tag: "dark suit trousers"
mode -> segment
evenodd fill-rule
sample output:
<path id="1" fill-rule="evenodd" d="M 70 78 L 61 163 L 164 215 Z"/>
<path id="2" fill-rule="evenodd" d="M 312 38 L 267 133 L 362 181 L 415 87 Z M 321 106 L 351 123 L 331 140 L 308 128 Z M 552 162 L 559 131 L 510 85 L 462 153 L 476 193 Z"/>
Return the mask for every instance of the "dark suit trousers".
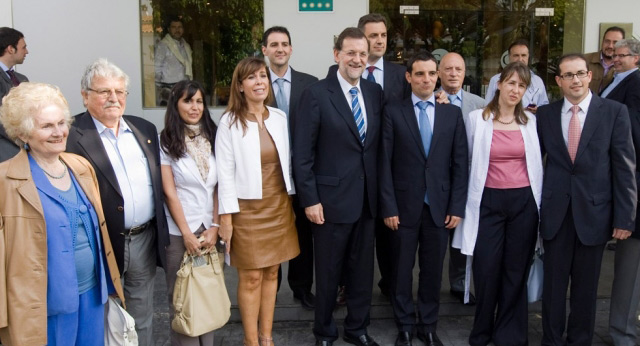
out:
<path id="1" fill-rule="evenodd" d="M 570 205 L 567 214 L 555 238 L 548 240 L 544 240 L 544 273 L 542 315 L 543 334 L 542 345 L 591 345 L 594 332 L 597 291 L 598 283 L 605 244 L 593 246 L 587 246 L 581 243 L 577 235 Z M 566 296 L 570 280 L 570 311 L 567 327 L 567 341 L 563 341 L 566 319 Z"/>
<path id="2" fill-rule="evenodd" d="M 297 195 L 293 195 L 293 209 L 296 217 L 295 224 L 297 229 L 300 253 L 297 257 L 289 261 L 288 278 L 288 282 L 290 287 L 294 293 L 299 292 L 310 292 L 313 282 L 314 267 L 313 254 L 313 240 L 311 228 L 311 223 L 306 216 L 304 208 L 300 207 L 299 200 Z"/>
<path id="3" fill-rule="evenodd" d="M 369 204 L 365 202 L 360 218 L 354 223 L 342 224 L 326 222 L 322 225 L 312 224 L 316 274 L 316 299 L 315 318 L 313 332 L 317 339 L 322 340 L 333 341 L 338 338 L 338 330 L 332 314 L 336 303 L 337 289 L 343 270 L 346 288 L 345 293 L 346 297 L 347 313 L 344 322 L 344 328 L 345 334 L 356 337 L 366 333 L 366 328 L 369 323 L 369 313 L 371 304 L 373 280 L 374 220 L 368 210 Z"/>
<path id="4" fill-rule="evenodd" d="M 383 219 L 375 219 L 375 240 L 376 256 L 381 277 L 378 283 L 379 288 L 383 291 L 389 292 L 390 286 L 390 280 L 392 268 L 391 250 L 390 246 L 391 240 L 390 236 L 392 231 L 385 225 Z"/>
<path id="5" fill-rule="evenodd" d="M 391 231 L 393 267 L 392 274 L 391 299 L 395 320 L 399 331 L 411 332 L 416 322 L 416 317 L 412 293 L 413 269 L 417 250 L 420 270 L 419 275 L 418 298 L 418 320 L 417 325 L 421 332 L 435 332 L 437 326 L 443 266 L 450 231 L 443 227 L 436 226 L 434 222 L 428 205 L 423 203 L 420 223 L 412 227 L 406 227 L 400 224 L 398 231 Z"/>
<path id="6" fill-rule="evenodd" d="M 527 279 L 537 237 L 538 211 L 533 194 L 530 187 L 507 189 L 494 189 L 485 187 L 480 207 L 478 233 L 474 251 L 473 264 L 474 284 L 477 302 L 474 323 L 469 339 L 470 345 L 486 345 L 492 341 L 496 345 L 527 345 L 528 331 Z"/>

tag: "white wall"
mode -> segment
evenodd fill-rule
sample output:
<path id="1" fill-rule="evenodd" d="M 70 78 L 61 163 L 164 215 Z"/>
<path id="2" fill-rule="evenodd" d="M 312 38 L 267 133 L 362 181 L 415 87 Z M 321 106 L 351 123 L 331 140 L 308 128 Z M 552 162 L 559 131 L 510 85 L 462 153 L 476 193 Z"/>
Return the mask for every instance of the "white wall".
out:
<path id="1" fill-rule="evenodd" d="M 277 25 L 287 27 L 292 37 L 293 54 L 290 63 L 295 69 L 314 75 L 321 79 L 325 77 L 329 66 L 334 65 L 333 54 L 333 36 L 338 36 L 343 29 L 350 26 L 356 26 L 359 18 L 368 12 L 369 0 L 334 0 L 334 11 L 326 13 L 320 12 L 298 12 L 298 0 L 264 0 L 265 11 L 264 18 L 264 29 Z"/>
<path id="2" fill-rule="evenodd" d="M 80 79 L 84 69 L 90 62 L 100 57 L 106 57 L 124 70 L 130 76 L 130 94 L 128 98 L 126 113 L 141 116 L 162 128 L 164 111 L 157 109 L 143 109 L 142 105 L 139 0 L 0 0 L 0 26 L 12 26 L 24 33 L 30 52 L 23 65 L 18 66 L 19 71 L 27 75 L 31 81 L 39 81 L 58 85 L 68 100 L 72 114 L 84 111 L 80 91 Z M 358 18 L 368 12 L 368 0 L 335 0 L 333 13 L 299 13 L 297 8 L 298 2 L 293 0 L 264 0 L 265 10 L 265 28 L 275 25 L 284 25 L 291 31 L 294 51 L 291 63 L 297 69 L 323 78 L 329 66 L 334 63 L 332 55 L 333 37 L 348 26 L 356 26 Z M 212 113 L 217 118 L 223 109 L 214 109 Z"/>
<path id="3" fill-rule="evenodd" d="M 610 23 L 610 22 L 623 23 L 633 23 L 633 33 L 627 33 L 627 38 L 631 38 L 633 34 L 640 39 L 640 1 L 636 0 L 586 0 L 585 28 L 585 32 L 583 37 L 584 41 L 584 48 L 585 52 L 592 52 L 600 49 L 599 27 L 601 22 Z"/>

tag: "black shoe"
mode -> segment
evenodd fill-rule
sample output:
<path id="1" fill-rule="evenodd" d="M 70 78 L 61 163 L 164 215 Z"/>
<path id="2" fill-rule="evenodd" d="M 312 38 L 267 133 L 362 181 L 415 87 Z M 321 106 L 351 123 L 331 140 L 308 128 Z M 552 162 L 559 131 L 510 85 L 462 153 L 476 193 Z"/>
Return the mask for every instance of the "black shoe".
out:
<path id="1" fill-rule="evenodd" d="M 443 346 L 443 344 L 440 340 L 435 332 L 424 333 L 418 332 L 417 335 L 418 339 L 422 341 L 427 346 Z"/>
<path id="2" fill-rule="evenodd" d="M 397 346 L 412 346 L 412 333 L 408 332 L 399 332 L 394 345 Z"/>
<path id="3" fill-rule="evenodd" d="M 379 346 L 379 344 L 372 339 L 368 334 L 364 334 L 356 338 L 357 337 L 351 337 L 346 334 L 342 337 L 345 342 L 359 346 Z"/>
<path id="4" fill-rule="evenodd" d="M 315 308 L 315 295 L 309 291 L 297 291 L 299 292 L 294 292 L 294 299 L 299 300 L 301 304 L 302 307 L 307 310 L 314 310 Z"/>
<path id="5" fill-rule="evenodd" d="M 469 295 L 469 301 L 468 303 L 464 303 L 464 292 L 462 291 L 458 291 L 450 290 L 451 295 L 459 300 L 461 304 L 472 306 L 476 304 L 476 299 L 474 295 L 470 292 Z"/>
<path id="6" fill-rule="evenodd" d="M 333 344 L 333 342 L 332 341 L 320 340 L 317 339 L 315 345 L 316 346 L 332 346 Z"/>

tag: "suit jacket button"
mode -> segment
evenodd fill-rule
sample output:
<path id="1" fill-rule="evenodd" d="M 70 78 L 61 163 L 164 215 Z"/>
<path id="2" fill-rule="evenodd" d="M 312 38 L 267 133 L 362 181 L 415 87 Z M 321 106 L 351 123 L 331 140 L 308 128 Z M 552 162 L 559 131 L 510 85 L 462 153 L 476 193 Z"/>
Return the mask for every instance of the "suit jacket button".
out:
<path id="1" fill-rule="evenodd" d="M 361 175 L 360 178 L 361 179 L 363 180 L 364 179 L 364 175 Z"/>
<path id="2" fill-rule="evenodd" d="M 117 210 L 122 212 L 124 210 L 123 206 L 119 206 L 118 205 Z"/>

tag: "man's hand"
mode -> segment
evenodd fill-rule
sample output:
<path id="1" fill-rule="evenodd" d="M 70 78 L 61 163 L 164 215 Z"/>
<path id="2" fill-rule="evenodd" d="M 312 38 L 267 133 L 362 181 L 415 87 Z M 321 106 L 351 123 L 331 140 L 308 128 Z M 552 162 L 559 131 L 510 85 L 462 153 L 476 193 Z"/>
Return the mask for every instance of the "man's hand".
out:
<path id="1" fill-rule="evenodd" d="M 439 104 L 448 104 L 450 103 L 447 93 L 441 90 L 435 93 L 436 101 Z"/>
<path id="2" fill-rule="evenodd" d="M 632 232 L 630 231 L 617 228 L 614 228 L 612 236 L 613 238 L 621 240 L 627 239 L 631 234 Z"/>
<path id="3" fill-rule="evenodd" d="M 321 203 L 318 203 L 318 204 L 310 206 L 305 208 L 305 213 L 308 219 L 313 223 L 320 225 L 324 224 L 325 218 L 324 220 L 323 208 Z"/>
<path id="4" fill-rule="evenodd" d="M 386 226 L 387 227 L 394 231 L 398 230 L 399 221 L 399 217 L 397 216 L 392 216 L 394 217 L 390 217 L 384 218 L 384 222 Z"/>
<path id="5" fill-rule="evenodd" d="M 450 215 L 446 215 L 445 222 L 445 228 L 450 229 L 454 229 L 459 223 L 461 219 L 461 217 Z"/>

